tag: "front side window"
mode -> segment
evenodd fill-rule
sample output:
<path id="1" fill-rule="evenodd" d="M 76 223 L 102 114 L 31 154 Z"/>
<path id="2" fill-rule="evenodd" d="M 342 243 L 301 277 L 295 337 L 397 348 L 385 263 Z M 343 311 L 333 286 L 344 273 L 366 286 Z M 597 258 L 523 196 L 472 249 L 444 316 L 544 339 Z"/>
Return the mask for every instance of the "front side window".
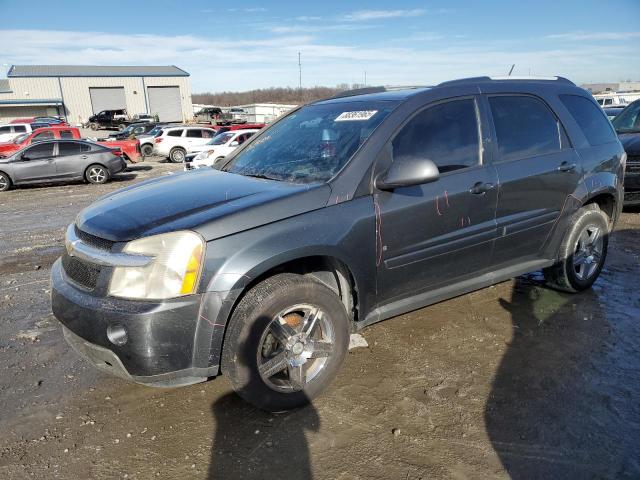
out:
<path id="1" fill-rule="evenodd" d="M 0 134 L 7 133 L 11 133 L 11 127 L 9 126 L 2 126 L 4 127 L 0 127 Z"/>
<path id="2" fill-rule="evenodd" d="M 79 154 L 81 150 L 80 146 L 81 144 L 73 142 L 58 142 L 58 156 L 63 156 L 74 155 Z"/>
<path id="3" fill-rule="evenodd" d="M 32 142 L 36 142 L 51 139 L 55 138 L 53 132 L 49 131 L 46 132 L 43 132 L 35 135 L 32 139 Z"/>
<path id="4" fill-rule="evenodd" d="M 27 130 L 26 126 L 22 125 L 16 125 L 18 126 L 14 126 L 14 132 L 17 133 L 23 133 L 27 131 Z"/>
<path id="5" fill-rule="evenodd" d="M 253 176 L 297 183 L 327 182 L 347 163 L 377 127 L 398 104 L 393 101 L 348 101 L 313 105 L 308 105 L 289 115 L 272 126 L 264 132 L 227 164 L 223 170 L 242 175 Z"/>
<path id="6" fill-rule="evenodd" d="M 591 101 L 584 97 L 576 95 L 565 95 L 559 95 L 561 101 L 569 111 L 587 139 L 591 146 L 601 145 L 616 140 L 616 136 L 613 131 L 602 110 Z"/>
<path id="7" fill-rule="evenodd" d="M 488 97 L 496 133 L 500 160 L 505 161 L 543 155 L 559 151 L 564 143 L 563 139 L 564 133 L 561 126 L 555 116 L 543 102 L 533 97 L 525 96 L 504 96 Z"/>
<path id="8" fill-rule="evenodd" d="M 202 138 L 203 136 L 202 130 L 198 129 L 188 129 L 187 132 L 186 136 L 190 138 Z"/>
<path id="9" fill-rule="evenodd" d="M 33 146 L 27 149 L 23 155 L 23 159 L 33 160 L 47 158 L 51 158 L 53 155 L 54 142 L 48 142 Z"/>
<path id="10" fill-rule="evenodd" d="M 213 138 L 216 134 L 216 132 L 214 130 L 210 129 L 204 129 L 200 132 L 202 132 L 202 138 Z"/>
<path id="11" fill-rule="evenodd" d="M 629 105 L 620 113 L 616 116 L 612 123 L 617 133 L 633 133 L 640 132 L 640 100 L 634 102 Z"/>
<path id="12" fill-rule="evenodd" d="M 396 162 L 411 158 L 417 158 L 430 159 L 437 165 L 440 172 L 444 173 L 477 165 L 480 163 L 480 137 L 476 105 L 474 99 L 464 99 L 451 101 L 430 107 L 419 113 L 407 123 L 393 140 L 393 161 Z"/>

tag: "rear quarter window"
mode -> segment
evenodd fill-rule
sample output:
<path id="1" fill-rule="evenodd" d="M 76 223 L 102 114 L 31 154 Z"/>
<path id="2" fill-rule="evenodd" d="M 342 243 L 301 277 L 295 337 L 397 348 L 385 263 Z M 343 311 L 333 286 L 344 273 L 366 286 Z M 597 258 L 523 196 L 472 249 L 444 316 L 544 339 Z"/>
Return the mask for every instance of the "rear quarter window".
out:
<path id="1" fill-rule="evenodd" d="M 167 136 L 177 137 L 181 137 L 183 132 L 183 130 L 172 130 L 174 131 L 169 131 L 167 134 Z"/>
<path id="2" fill-rule="evenodd" d="M 590 100 L 582 96 L 565 94 L 559 96 L 561 100 L 579 126 L 591 146 L 595 146 L 604 144 L 615 141 L 617 137 L 609 121 L 602 110 Z"/>

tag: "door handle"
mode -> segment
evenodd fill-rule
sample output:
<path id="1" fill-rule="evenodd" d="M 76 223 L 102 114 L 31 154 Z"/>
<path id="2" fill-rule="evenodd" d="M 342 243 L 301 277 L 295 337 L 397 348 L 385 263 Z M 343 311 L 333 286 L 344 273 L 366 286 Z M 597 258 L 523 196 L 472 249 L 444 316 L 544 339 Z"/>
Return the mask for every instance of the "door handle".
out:
<path id="1" fill-rule="evenodd" d="M 571 172 L 575 170 L 576 168 L 576 163 L 570 164 L 566 162 L 564 162 L 559 166 L 557 167 L 557 171 L 562 172 Z"/>
<path id="2" fill-rule="evenodd" d="M 469 192 L 473 194 L 480 195 L 485 193 L 495 188 L 495 185 L 492 183 L 477 182 L 470 188 Z"/>
<path id="3" fill-rule="evenodd" d="M 86 159 L 89 157 L 87 155 L 83 155 L 82 154 L 81 159 Z"/>

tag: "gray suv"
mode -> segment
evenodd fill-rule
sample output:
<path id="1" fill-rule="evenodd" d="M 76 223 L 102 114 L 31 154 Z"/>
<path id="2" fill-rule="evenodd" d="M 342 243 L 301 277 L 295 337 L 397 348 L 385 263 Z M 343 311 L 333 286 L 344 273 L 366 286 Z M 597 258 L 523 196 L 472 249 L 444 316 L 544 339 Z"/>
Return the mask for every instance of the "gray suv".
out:
<path id="1" fill-rule="evenodd" d="M 609 121 L 590 95 L 566 79 L 496 79 L 482 77 L 443 83 L 435 87 L 399 90 L 373 89 L 365 94 L 347 94 L 298 108 L 253 137 L 215 168 L 151 180 L 101 198 L 80 213 L 66 233 L 67 252 L 52 268 L 52 306 L 70 345 L 101 369 L 142 384 L 161 386 L 189 385 L 224 373 L 240 396 L 266 410 L 298 407 L 318 395 L 337 373 L 347 351 L 350 332 L 382 320 L 541 268 L 550 286 L 570 293 L 585 290 L 596 280 L 605 262 L 608 238 L 622 207 L 625 154 Z"/>

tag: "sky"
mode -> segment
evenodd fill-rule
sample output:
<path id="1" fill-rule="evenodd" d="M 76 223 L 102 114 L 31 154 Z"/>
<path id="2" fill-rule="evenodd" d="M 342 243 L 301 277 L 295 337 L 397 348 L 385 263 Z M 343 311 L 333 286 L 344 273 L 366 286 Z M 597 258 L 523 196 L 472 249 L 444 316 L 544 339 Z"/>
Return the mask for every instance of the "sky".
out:
<path id="1" fill-rule="evenodd" d="M 299 86 L 298 51 L 301 55 L 303 87 L 361 83 L 372 85 L 430 85 L 456 78 L 484 75 L 505 75 L 514 63 L 514 75 L 562 75 L 577 83 L 640 80 L 640 0 L 541 0 L 530 2 L 514 0 L 414 1 L 356 1 L 324 0 L 320 2 L 250 0 L 222 2 L 159 0 L 152 2 L 67 0 L 55 2 L 0 0 L 0 65 L 4 74 L 11 64 L 156 65 L 175 65 L 191 73 L 192 92 L 241 91 L 256 88 Z"/>

